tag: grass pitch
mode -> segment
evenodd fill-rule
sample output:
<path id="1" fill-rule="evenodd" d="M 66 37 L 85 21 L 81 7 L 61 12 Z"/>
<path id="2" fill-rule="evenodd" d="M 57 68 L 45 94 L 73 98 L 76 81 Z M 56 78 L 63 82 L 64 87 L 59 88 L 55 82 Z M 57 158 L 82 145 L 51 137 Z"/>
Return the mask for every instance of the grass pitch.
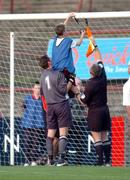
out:
<path id="1" fill-rule="evenodd" d="M 78 166 L 58 167 L 49 167 L 45 166 L 35 167 L 18 167 L 14 166 L 16 167 L 0 167 L 0 180 L 129 180 L 130 178 L 130 168 L 126 168 L 103 167 L 98 167 L 82 166 Z"/>

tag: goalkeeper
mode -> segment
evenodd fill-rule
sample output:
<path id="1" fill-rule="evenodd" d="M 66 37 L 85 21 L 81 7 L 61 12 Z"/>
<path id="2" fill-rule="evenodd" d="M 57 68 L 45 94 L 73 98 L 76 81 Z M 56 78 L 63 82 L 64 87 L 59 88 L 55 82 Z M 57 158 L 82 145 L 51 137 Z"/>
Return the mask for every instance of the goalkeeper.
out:
<path id="1" fill-rule="evenodd" d="M 92 49 L 92 53 L 94 53 L 94 57 L 97 62 L 97 63 L 92 65 L 90 68 L 90 73 L 91 77 L 86 83 L 84 93 L 81 97 L 82 102 L 87 105 L 88 109 L 88 118 L 87 116 L 88 123 L 88 127 L 94 140 L 94 146 L 97 154 L 98 160 L 97 164 L 95 165 L 102 165 L 105 163 L 106 166 L 110 165 L 110 159 L 111 145 L 107 134 L 110 129 L 111 121 L 110 116 L 109 109 L 107 105 L 107 79 L 101 55 L 98 47 L 93 37 L 91 36 L 90 38 L 89 36 L 90 44 L 94 47 L 90 49 Z M 105 157 L 105 162 L 103 162 L 104 158 L 103 159 L 103 154 Z"/>
<path id="2" fill-rule="evenodd" d="M 67 99 L 66 95 L 68 91 L 71 87 L 74 80 L 71 78 L 68 83 L 66 81 L 64 76 L 62 72 L 52 70 L 51 63 L 51 62 L 48 56 L 45 55 L 40 58 L 40 62 L 39 64 L 43 70 L 41 76 L 41 94 L 45 97 L 47 104 L 47 110 L 46 114 L 47 128 L 48 132 L 47 135 L 46 144 L 48 155 L 48 165 L 52 165 L 54 164 L 53 157 L 53 142 L 57 128 L 58 125 L 60 137 L 59 138 L 59 157 L 58 161 L 57 166 L 61 166 L 66 165 L 65 159 L 67 143 L 68 130 L 72 123 L 72 119 L 71 110 L 68 99 Z"/>
<path id="3" fill-rule="evenodd" d="M 60 24 L 55 27 L 55 31 L 56 35 L 54 39 L 54 41 L 52 49 L 52 66 L 53 70 L 58 70 L 63 72 L 67 80 L 69 80 L 70 76 L 76 77 L 75 76 L 75 68 L 73 63 L 72 50 L 75 46 L 80 46 L 82 42 L 83 38 L 85 34 L 85 31 L 82 31 L 81 34 L 79 41 L 75 42 L 70 38 L 69 37 L 65 37 L 65 27 L 70 19 L 75 16 L 74 13 L 70 13 L 68 17 L 66 19 L 63 24 Z M 73 93 L 76 94 L 77 94 L 77 90 L 74 81 L 73 85 L 75 86 L 72 86 L 71 91 L 73 91 L 70 96 L 72 95 L 73 97 Z"/>

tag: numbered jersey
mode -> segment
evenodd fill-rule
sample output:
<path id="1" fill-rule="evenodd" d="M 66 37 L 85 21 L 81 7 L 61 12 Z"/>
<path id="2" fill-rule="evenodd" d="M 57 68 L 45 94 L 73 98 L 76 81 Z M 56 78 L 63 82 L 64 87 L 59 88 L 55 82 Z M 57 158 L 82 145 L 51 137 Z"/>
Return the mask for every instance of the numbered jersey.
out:
<path id="1" fill-rule="evenodd" d="M 66 81 L 63 73 L 59 71 L 55 71 L 51 69 L 46 69 L 42 71 L 41 78 L 41 94 L 44 95 L 45 98 L 47 102 L 47 104 L 53 104 L 62 102 L 66 100 L 67 100 L 67 83 Z"/>

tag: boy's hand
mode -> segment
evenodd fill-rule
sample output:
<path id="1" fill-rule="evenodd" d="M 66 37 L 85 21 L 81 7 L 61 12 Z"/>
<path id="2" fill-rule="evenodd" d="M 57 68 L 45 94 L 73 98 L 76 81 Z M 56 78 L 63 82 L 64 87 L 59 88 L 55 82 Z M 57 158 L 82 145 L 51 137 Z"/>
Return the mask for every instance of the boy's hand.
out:
<path id="1" fill-rule="evenodd" d="M 71 12 L 68 16 L 68 18 L 72 18 L 75 17 L 75 13 L 73 12 Z"/>
<path id="2" fill-rule="evenodd" d="M 69 13 L 69 14 L 65 21 L 64 20 L 64 25 L 67 25 L 68 22 L 70 18 L 71 18 L 75 17 L 75 13 L 73 12 L 71 13 Z"/>
<path id="3" fill-rule="evenodd" d="M 80 31 L 82 36 L 84 36 L 86 32 L 84 31 L 86 30 L 82 30 Z"/>

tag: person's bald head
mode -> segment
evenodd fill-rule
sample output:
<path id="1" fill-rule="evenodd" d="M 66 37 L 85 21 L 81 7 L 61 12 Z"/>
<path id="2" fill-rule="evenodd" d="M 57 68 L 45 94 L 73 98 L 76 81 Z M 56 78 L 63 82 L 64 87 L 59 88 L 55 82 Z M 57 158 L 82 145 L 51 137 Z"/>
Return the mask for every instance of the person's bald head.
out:
<path id="1" fill-rule="evenodd" d="M 99 77 L 100 76 L 102 72 L 102 68 L 97 64 L 93 64 L 90 69 L 90 74 L 94 77 Z"/>

